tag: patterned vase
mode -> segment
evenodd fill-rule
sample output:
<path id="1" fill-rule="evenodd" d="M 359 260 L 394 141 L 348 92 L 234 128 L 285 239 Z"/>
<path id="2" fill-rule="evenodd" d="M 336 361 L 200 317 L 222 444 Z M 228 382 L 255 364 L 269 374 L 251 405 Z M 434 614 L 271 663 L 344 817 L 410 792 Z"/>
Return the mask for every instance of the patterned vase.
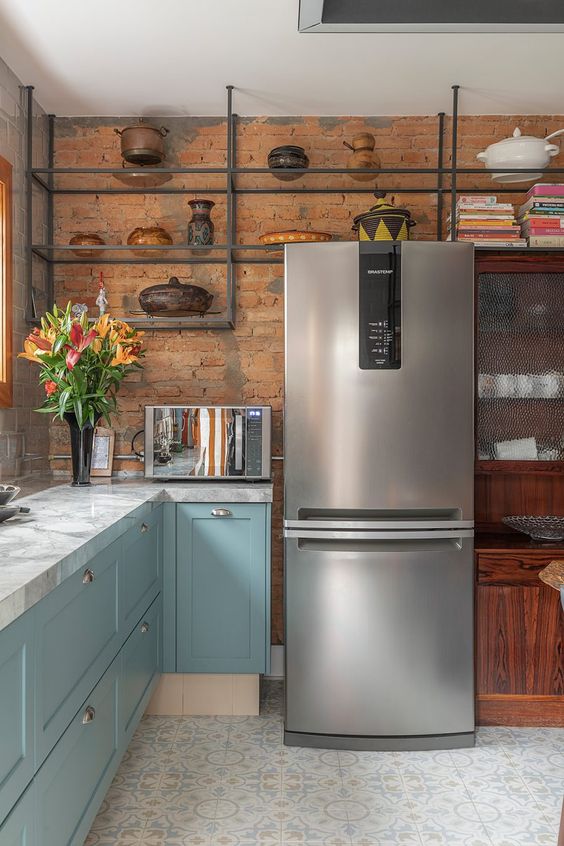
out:
<path id="1" fill-rule="evenodd" d="M 188 203 L 192 210 L 192 217 L 188 225 L 188 245 L 197 246 L 205 246 L 212 245 L 214 241 L 214 225 L 210 217 L 211 210 L 215 204 L 210 200 L 199 199 L 197 200 L 192 200 Z"/>

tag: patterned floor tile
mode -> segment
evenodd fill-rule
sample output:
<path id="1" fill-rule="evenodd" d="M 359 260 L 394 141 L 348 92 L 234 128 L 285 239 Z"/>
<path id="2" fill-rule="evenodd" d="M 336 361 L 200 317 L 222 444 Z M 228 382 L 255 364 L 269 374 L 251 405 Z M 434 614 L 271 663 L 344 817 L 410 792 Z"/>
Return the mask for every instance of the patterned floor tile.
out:
<path id="1" fill-rule="evenodd" d="M 283 746 L 282 684 L 264 685 L 260 695 L 264 710 L 260 717 L 145 717 L 138 728 L 88 836 L 85 846 L 554 846 L 564 790 L 564 730 L 556 729 L 479 728 L 474 749 L 428 752 L 359 752 L 287 747 Z"/>

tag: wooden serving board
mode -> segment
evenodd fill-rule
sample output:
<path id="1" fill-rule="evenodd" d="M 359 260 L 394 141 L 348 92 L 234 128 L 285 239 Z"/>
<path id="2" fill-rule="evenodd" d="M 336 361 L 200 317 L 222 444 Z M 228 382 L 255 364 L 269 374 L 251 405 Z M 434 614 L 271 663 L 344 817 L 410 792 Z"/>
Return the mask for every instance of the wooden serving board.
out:
<path id="1" fill-rule="evenodd" d="M 539 572 L 539 577 L 544 583 L 557 590 L 564 586 L 564 560 L 554 560 L 549 565 Z"/>

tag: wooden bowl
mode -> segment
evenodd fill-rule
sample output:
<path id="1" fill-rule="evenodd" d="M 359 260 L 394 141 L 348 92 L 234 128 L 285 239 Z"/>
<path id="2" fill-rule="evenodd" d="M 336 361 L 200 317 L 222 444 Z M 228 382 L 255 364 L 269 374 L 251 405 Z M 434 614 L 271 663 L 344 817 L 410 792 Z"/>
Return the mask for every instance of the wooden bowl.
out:
<path id="1" fill-rule="evenodd" d="M 323 232 L 299 230 L 288 230 L 284 231 L 265 233 L 258 238 L 262 245 L 270 245 L 294 243 L 328 242 L 332 240 L 333 235 Z"/>
<path id="2" fill-rule="evenodd" d="M 105 245 L 105 241 L 98 235 L 94 233 L 78 233 L 72 237 L 69 242 L 70 245 L 91 246 L 100 246 Z M 82 250 L 71 250 L 78 257 L 92 258 L 96 256 L 101 256 L 106 251 L 100 250 L 90 250 L 86 249 Z"/>
<path id="3" fill-rule="evenodd" d="M 134 251 L 137 256 L 160 258 L 168 252 L 164 250 L 143 250 L 137 249 L 137 247 L 148 246 L 167 246 L 173 244 L 173 240 L 169 233 L 161 227 L 138 227 L 131 232 L 127 238 L 127 244 L 133 247 Z"/>

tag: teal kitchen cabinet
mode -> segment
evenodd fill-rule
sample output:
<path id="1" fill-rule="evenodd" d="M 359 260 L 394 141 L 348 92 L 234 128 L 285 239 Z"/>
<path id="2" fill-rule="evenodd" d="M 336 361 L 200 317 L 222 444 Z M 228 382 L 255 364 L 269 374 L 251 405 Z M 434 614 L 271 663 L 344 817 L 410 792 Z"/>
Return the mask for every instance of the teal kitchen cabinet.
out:
<path id="1" fill-rule="evenodd" d="M 33 614 L 27 612 L 0 633 L 0 822 L 5 818 L 33 777 L 34 767 L 33 740 L 33 647 L 34 640 Z M 15 833 L 5 843 L 27 843 L 26 839 L 18 840 Z M 4 840 L 0 836 L 0 843 L 4 846 Z M 11 832 L 17 831 L 13 826 Z"/>
<path id="2" fill-rule="evenodd" d="M 0 827 L 0 845 L 5 846 L 40 846 L 40 841 L 36 838 L 35 815 L 35 788 L 32 783 L 28 788 L 8 817 Z"/>
<path id="3" fill-rule="evenodd" d="M 36 765 L 39 766 L 53 747 L 88 694 L 117 654 L 123 640 L 119 625 L 118 602 L 118 567 L 121 545 L 118 539 L 89 562 L 87 566 L 76 572 L 38 603 L 36 610 L 36 670 L 35 674 L 36 716 L 35 734 L 36 750 Z"/>
<path id="4" fill-rule="evenodd" d="M 122 743 L 128 743 L 142 716 L 160 670 L 162 658 L 162 637 L 161 596 L 159 595 L 139 621 L 121 651 L 120 724 L 122 735 Z"/>
<path id="5" fill-rule="evenodd" d="M 125 533 L 122 538 L 122 549 L 120 559 L 120 617 L 122 629 L 128 634 L 161 589 L 162 581 L 162 517 L 163 507 L 159 506 Z"/>
<path id="6" fill-rule="evenodd" d="M 117 768 L 120 756 L 124 750 L 120 750 L 119 697 L 120 662 L 118 658 L 108 669 L 83 704 L 35 777 L 37 831 L 41 833 L 41 846 L 82 846 L 101 802 Z"/>
<path id="7" fill-rule="evenodd" d="M 269 640 L 269 608 L 267 603 L 270 570 L 269 551 L 270 506 L 266 504 L 187 504 L 177 504 L 176 601 L 177 659 L 176 672 L 213 673 L 264 673 L 267 669 L 267 644 Z"/>

